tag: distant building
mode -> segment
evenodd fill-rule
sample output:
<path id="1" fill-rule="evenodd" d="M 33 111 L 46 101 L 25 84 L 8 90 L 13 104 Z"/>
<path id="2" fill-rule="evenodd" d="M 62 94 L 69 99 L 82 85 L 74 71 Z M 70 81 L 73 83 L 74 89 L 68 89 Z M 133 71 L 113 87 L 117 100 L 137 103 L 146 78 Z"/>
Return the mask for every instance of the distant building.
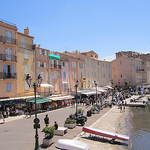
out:
<path id="1" fill-rule="evenodd" d="M 138 85 L 142 85 L 150 83 L 149 80 L 149 67 L 150 55 L 148 54 L 140 54 L 136 52 L 128 51 L 126 52 L 120 52 L 116 53 L 116 59 L 112 61 L 112 77 L 114 85 L 119 85 L 120 83 L 120 86 L 125 87 L 134 86 L 134 87 Z"/>

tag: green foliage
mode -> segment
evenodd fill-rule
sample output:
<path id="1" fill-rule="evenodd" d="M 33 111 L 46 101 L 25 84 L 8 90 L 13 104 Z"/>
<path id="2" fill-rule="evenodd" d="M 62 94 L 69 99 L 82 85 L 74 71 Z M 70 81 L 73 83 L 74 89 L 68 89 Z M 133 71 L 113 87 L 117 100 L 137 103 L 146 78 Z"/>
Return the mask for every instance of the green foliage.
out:
<path id="1" fill-rule="evenodd" d="M 65 124 L 75 124 L 76 122 L 76 120 L 75 119 L 67 118 L 65 122 Z"/>
<path id="2" fill-rule="evenodd" d="M 46 126 L 48 127 L 43 128 L 42 132 L 46 133 L 45 134 L 45 138 L 47 139 L 51 139 L 54 135 L 55 127 L 51 126 L 51 127 Z"/>
<path id="3" fill-rule="evenodd" d="M 130 89 L 128 89 L 124 91 L 126 92 L 124 93 L 130 93 Z"/>
<path id="4" fill-rule="evenodd" d="M 93 108 L 92 106 L 91 111 L 95 111 L 96 110 L 94 106 Z"/>
<path id="5" fill-rule="evenodd" d="M 80 108 L 79 110 L 78 108 L 78 114 L 83 114 L 84 112 L 84 110 Z"/>

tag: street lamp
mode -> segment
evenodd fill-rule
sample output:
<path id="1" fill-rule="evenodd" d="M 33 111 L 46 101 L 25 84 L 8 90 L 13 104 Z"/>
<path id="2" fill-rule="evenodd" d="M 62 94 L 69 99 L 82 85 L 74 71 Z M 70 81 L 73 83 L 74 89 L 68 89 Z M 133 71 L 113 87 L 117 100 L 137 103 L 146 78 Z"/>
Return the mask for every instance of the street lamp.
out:
<path id="1" fill-rule="evenodd" d="M 96 105 L 97 103 L 97 82 L 95 80 L 94 82 L 96 89 Z"/>
<path id="2" fill-rule="evenodd" d="M 110 80 L 110 81 L 112 85 L 112 103 L 113 101 L 113 80 Z"/>
<path id="3" fill-rule="evenodd" d="M 38 138 L 39 140 L 38 133 L 38 128 L 40 128 L 40 124 L 39 123 L 40 121 L 37 117 L 37 113 L 36 98 L 36 91 L 38 86 L 39 88 L 42 81 L 42 77 L 39 75 L 37 79 L 32 84 L 32 79 L 30 75 L 28 74 L 27 73 L 26 79 L 25 79 L 27 83 L 29 86 L 30 87 L 32 87 L 33 85 L 34 89 L 35 101 L 35 117 L 34 121 L 35 125 L 34 123 L 34 129 L 36 130 L 35 137 L 35 149 L 33 150 L 40 150 L 39 145 L 39 143 Z"/>
<path id="4" fill-rule="evenodd" d="M 77 118 L 77 89 L 79 82 L 78 80 L 77 80 L 74 86 L 76 89 L 76 114 L 75 112 Z"/>
<path id="5" fill-rule="evenodd" d="M 118 85 L 119 95 L 119 100 L 120 98 L 120 79 L 118 82 L 119 87 Z"/>

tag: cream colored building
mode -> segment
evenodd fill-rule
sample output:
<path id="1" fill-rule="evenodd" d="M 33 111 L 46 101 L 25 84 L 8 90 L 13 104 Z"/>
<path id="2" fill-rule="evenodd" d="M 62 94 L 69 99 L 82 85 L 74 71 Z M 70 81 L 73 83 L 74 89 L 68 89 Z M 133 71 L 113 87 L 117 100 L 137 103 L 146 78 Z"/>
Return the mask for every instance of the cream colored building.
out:
<path id="1" fill-rule="evenodd" d="M 15 97 L 17 94 L 17 71 L 16 66 L 17 62 L 16 45 L 16 35 L 17 29 L 16 25 L 4 21 L 0 21 L 0 98 L 4 98 Z"/>
<path id="2" fill-rule="evenodd" d="M 29 88 L 29 87 L 26 82 L 25 79 L 28 73 L 29 74 L 31 75 L 32 81 L 35 81 L 35 45 L 33 43 L 34 37 L 29 35 L 29 31 L 28 26 L 25 30 L 24 28 L 24 33 L 17 32 L 17 65 L 17 96 L 23 96 L 30 95 L 34 95 L 33 90 L 33 88 Z"/>

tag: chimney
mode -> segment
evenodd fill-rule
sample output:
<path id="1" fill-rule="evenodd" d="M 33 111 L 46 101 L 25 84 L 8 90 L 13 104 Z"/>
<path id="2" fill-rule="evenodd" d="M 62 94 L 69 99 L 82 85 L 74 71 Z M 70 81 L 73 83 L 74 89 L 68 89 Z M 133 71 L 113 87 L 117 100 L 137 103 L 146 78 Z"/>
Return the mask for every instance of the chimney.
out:
<path id="1" fill-rule="evenodd" d="M 40 44 L 39 43 L 38 48 L 40 48 Z"/>
<path id="2" fill-rule="evenodd" d="M 78 54 L 78 50 L 75 50 L 75 54 Z"/>
<path id="3" fill-rule="evenodd" d="M 25 30 L 24 28 L 24 33 L 25 35 L 29 35 L 29 29 L 28 26 Z"/>

